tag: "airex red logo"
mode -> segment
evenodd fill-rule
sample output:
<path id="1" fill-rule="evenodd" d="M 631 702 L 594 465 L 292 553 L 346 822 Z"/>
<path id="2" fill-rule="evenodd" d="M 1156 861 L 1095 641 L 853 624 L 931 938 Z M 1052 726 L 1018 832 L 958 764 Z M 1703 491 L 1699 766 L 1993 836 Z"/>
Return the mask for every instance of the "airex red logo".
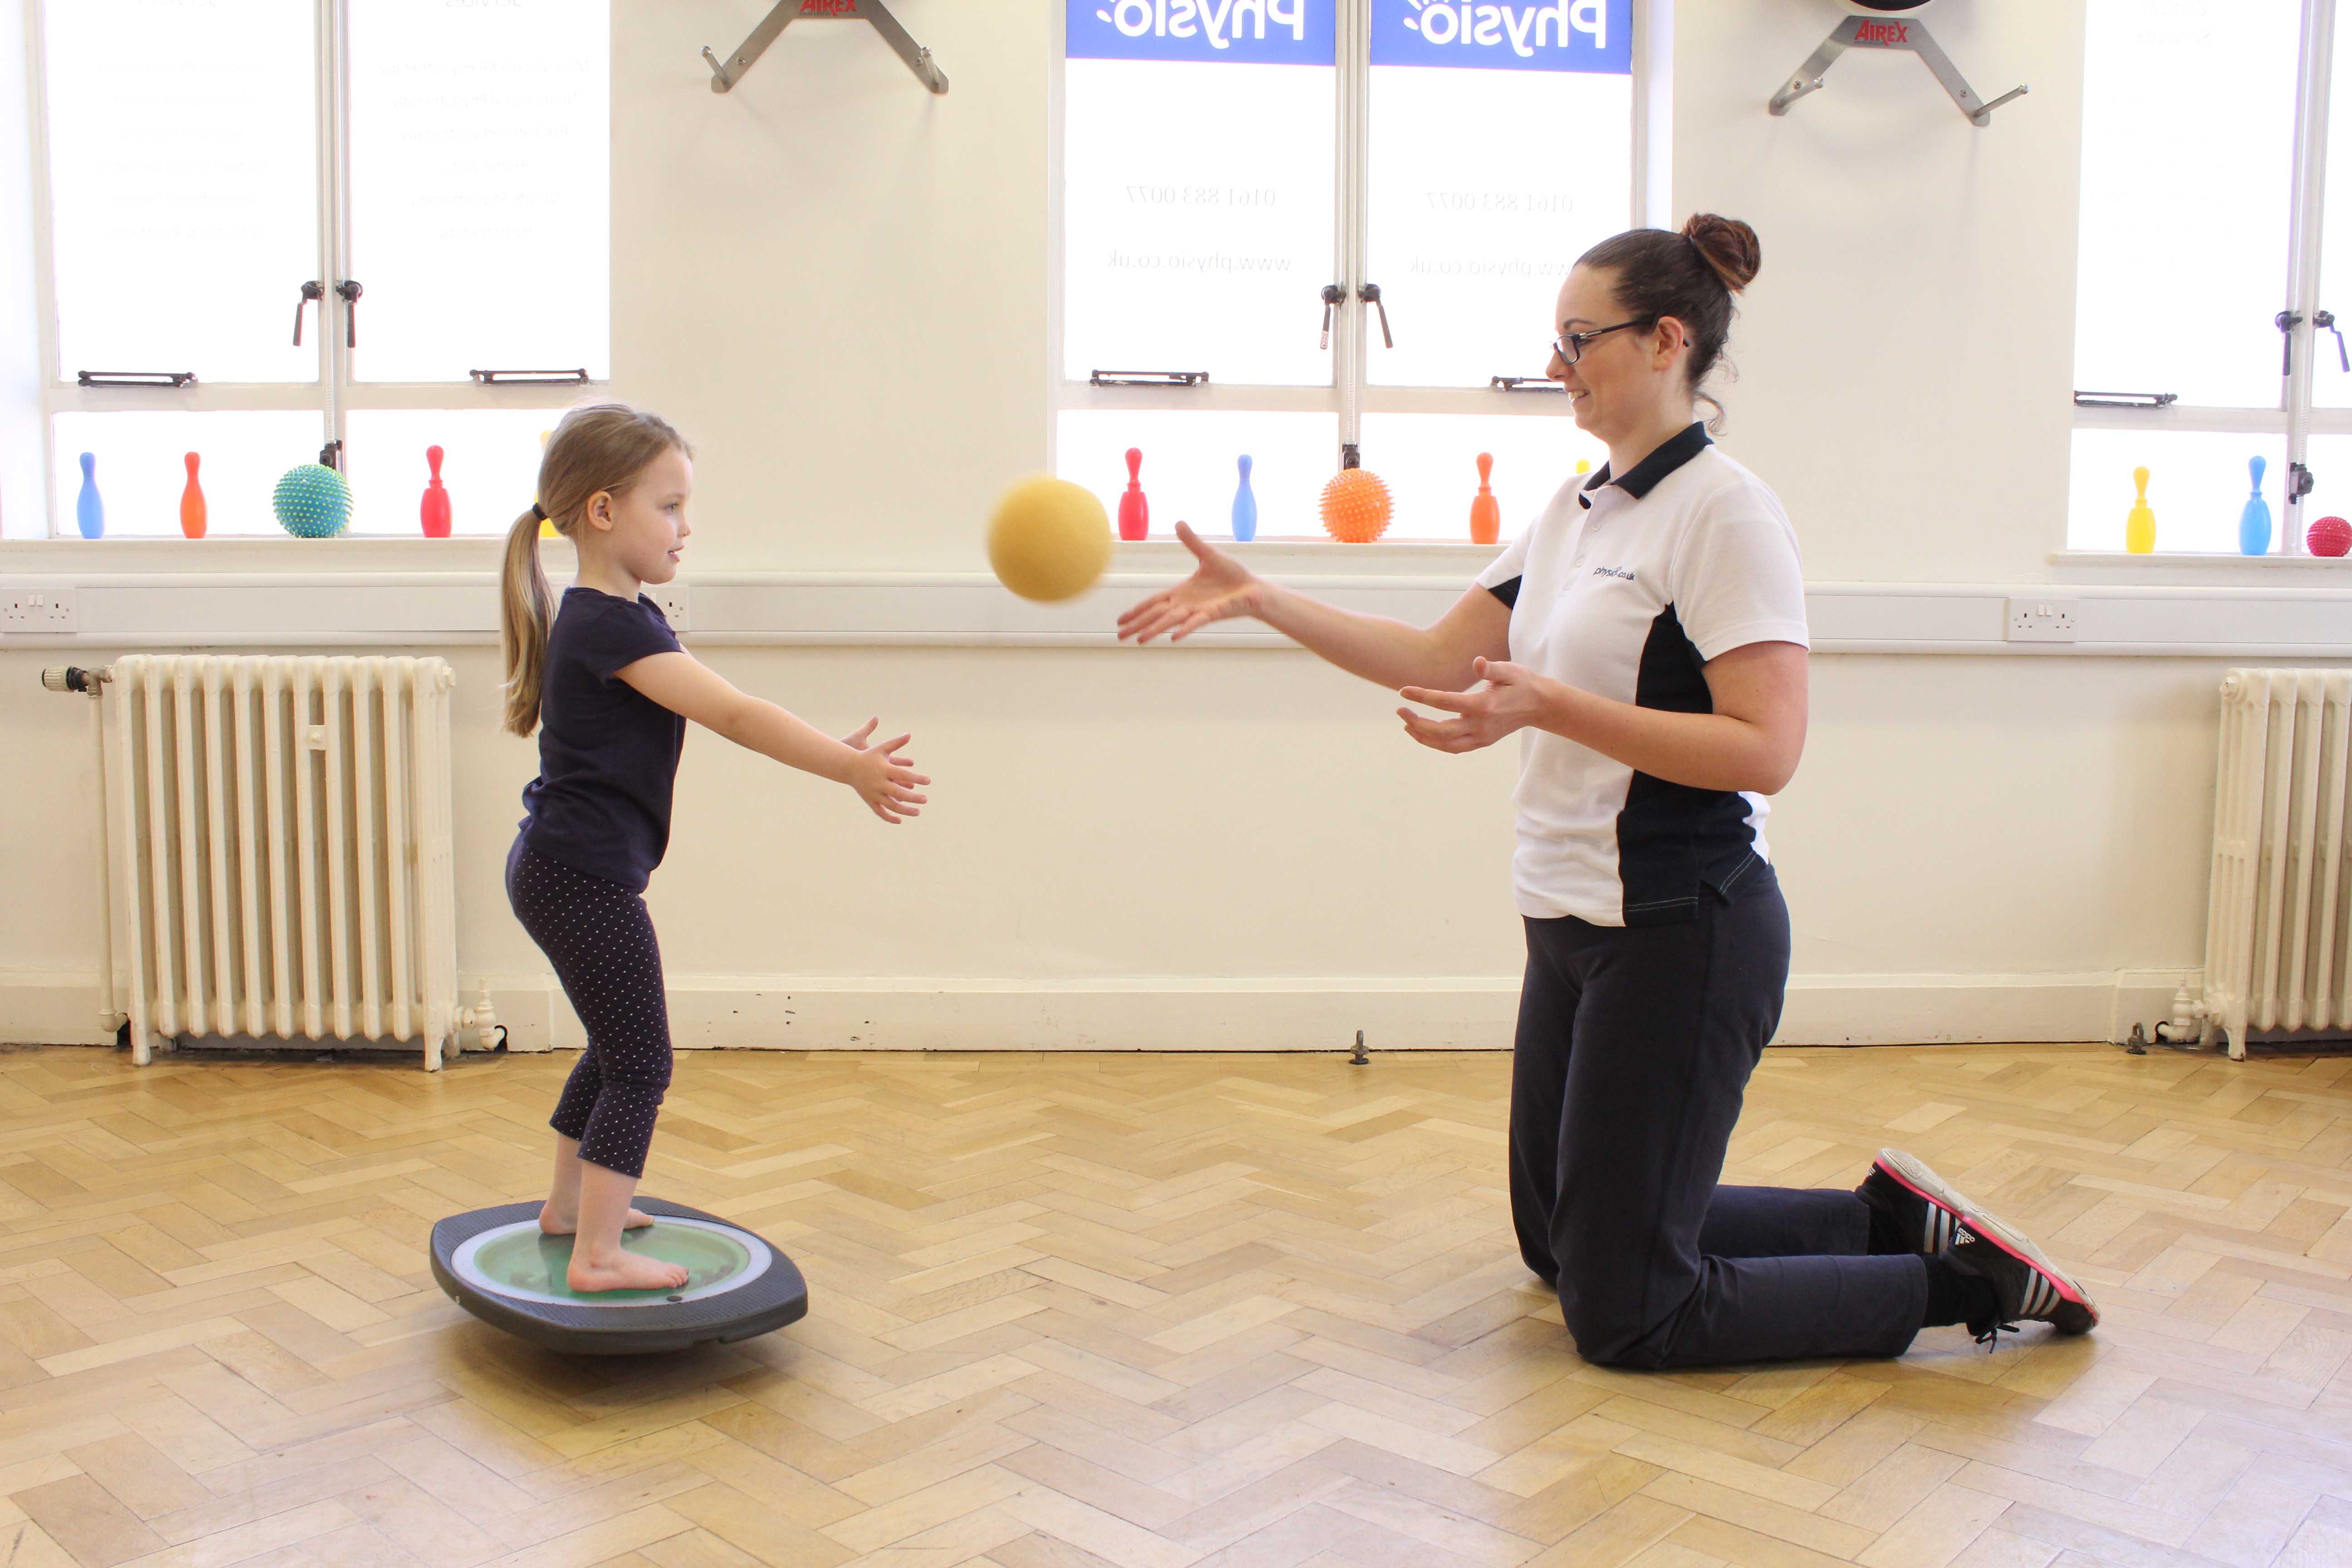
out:
<path id="1" fill-rule="evenodd" d="M 855 17 L 860 15 L 857 8 L 857 0 L 802 0 L 799 14 L 804 16 L 844 17 Z"/>
<path id="2" fill-rule="evenodd" d="M 1908 45 L 1908 23 L 1864 21 L 1858 29 L 1855 43 L 1885 47 Z"/>

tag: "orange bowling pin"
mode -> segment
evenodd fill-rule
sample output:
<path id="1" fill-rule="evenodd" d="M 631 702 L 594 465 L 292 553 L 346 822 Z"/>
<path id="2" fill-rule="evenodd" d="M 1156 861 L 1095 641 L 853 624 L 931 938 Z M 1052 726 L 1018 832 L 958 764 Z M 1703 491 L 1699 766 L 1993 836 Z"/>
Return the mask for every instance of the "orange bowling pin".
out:
<path id="1" fill-rule="evenodd" d="M 1499 501 L 1491 489 L 1490 479 L 1493 459 L 1491 454 L 1482 452 L 1476 456 L 1475 461 L 1480 481 L 1478 490 L 1471 504 L 1469 518 L 1470 538 L 1474 543 L 1491 544 L 1498 542 L 1500 524 Z"/>
<path id="2" fill-rule="evenodd" d="M 184 458 L 187 477 L 180 504 L 180 520 L 184 535 L 190 539 L 205 538 L 207 526 L 208 508 L 198 479 L 200 454 L 188 451 Z"/>

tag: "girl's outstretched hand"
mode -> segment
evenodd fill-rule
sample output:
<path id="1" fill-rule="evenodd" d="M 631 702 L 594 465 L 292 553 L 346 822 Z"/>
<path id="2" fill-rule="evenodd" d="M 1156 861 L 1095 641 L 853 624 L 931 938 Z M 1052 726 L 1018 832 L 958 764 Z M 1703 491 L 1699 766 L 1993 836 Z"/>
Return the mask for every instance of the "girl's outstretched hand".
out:
<path id="1" fill-rule="evenodd" d="M 1145 598 L 1122 614 L 1118 624 L 1118 637 L 1144 643 L 1164 633 L 1175 641 L 1216 620 L 1255 615 L 1262 605 L 1265 584 L 1234 558 L 1202 542 L 1185 521 L 1177 523 L 1177 537 L 1199 563 L 1192 575 L 1181 584 Z"/>
<path id="2" fill-rule="evenodd" d="M 867 743 L 879 722 L 872 718 L 842 742 L 859 753 L 845 781 L 880 819 L 892 824 L 919 815 L 919 808 L 929 798 L 916 790 L 931 783 L 929 777 L 913 772 L 911 759 L 898 753 L 912 739 L 909 733 L 876 744 Z"/>

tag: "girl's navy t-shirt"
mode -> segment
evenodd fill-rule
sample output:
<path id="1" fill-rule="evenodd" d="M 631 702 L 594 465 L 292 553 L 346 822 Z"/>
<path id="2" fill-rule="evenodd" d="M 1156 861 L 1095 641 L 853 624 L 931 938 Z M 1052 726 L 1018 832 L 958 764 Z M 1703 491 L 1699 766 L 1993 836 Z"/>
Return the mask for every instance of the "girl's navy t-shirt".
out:
<path id="1" fill-rule="evenodd" d="M 540 774 L 524 790 L 523 838 L 530 848 L 575 869 L 641 892 L 667 849 L 675 775 L 686 728 L 685 720 L 616 678 L 615 671 L 652 655 L 683 650 L 659 609 L 643 595 L 632 602 L 581 585 L 566 589 L 550 634 L 542 688 Z"/>

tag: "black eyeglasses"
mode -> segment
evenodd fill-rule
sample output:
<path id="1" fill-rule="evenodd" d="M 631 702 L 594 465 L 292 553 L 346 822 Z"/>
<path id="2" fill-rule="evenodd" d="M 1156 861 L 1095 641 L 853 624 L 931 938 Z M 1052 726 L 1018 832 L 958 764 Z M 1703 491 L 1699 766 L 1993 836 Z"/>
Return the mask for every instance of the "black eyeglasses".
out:
<path id="1" fill-rule="evenodd" d="M 1647 328 L 1654 325 L 1660 317 L 1649 316 L 1588 331 L 1565 333 L 1550 341 L 1550 346 L 1565 364 L 1571 365 L 1578 363 L 1587 344 L 1602 335 L 1631 328 Z"/>

